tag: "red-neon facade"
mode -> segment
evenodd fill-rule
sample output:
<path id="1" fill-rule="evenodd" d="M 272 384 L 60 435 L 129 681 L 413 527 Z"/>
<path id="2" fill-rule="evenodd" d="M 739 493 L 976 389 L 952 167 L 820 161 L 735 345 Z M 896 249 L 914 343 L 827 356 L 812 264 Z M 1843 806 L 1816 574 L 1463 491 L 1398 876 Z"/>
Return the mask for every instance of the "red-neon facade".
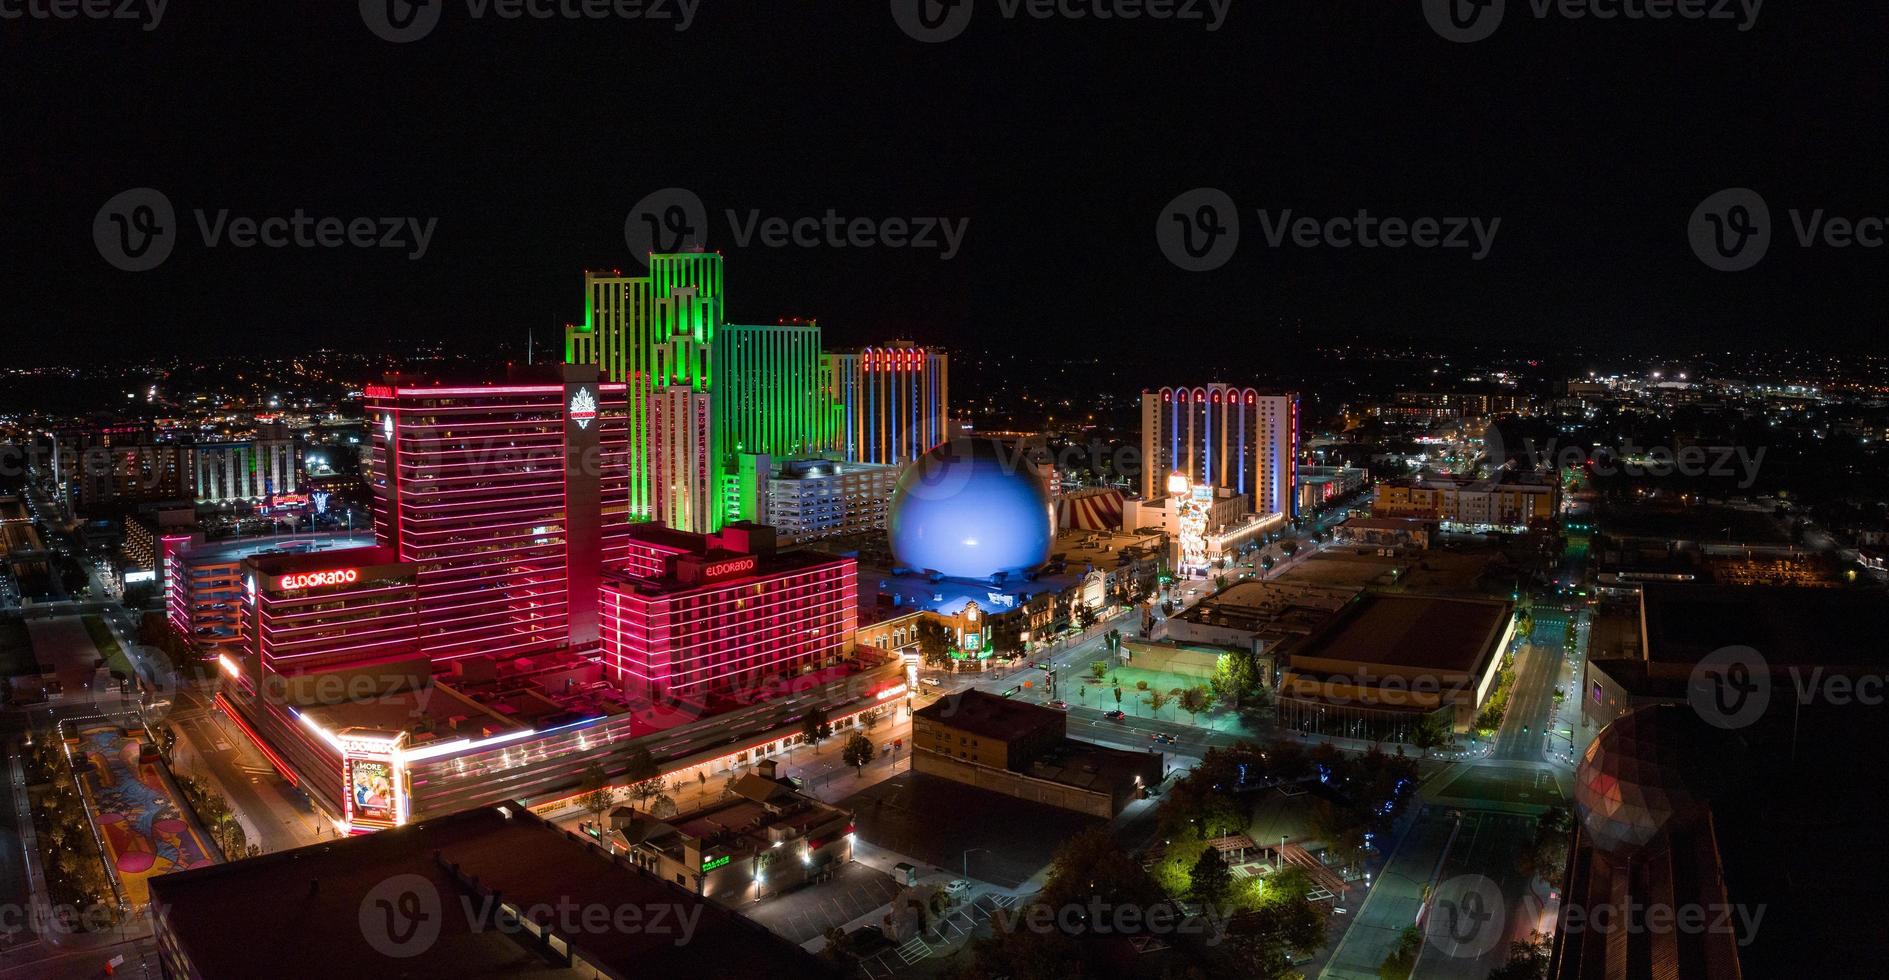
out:
<path id="1" fill-rule="evenodd" d="M 260 555 L 246 559 L 246 596 L 244 602 L 244 638 L 248 654 L 267 671 L 290 673 L 409 656 L 418 651 L 418 586 L 415 566 L 399 562 L 392 548 L 377 547 L 300 555 Z"/>
<path id="2" fill-rule="evenodd" d="M 503 657 L 559 647 L 594 648 L 597 642 L 597 587 L 605 562 L 622 561 L 628 526 L 628 428 L 623 384 L 598 384 L 595 368 L 567 364 L 563 383 L 459 387 L 384 385 L 368 387 L 365 402 L 372 433 L 371 468 L 377 540 L 419 567 L 421 646 L 436 662 L 476 656 Z"/>
<path id="3" fill-rule="evenodd" d="M 856 624 L 856 562 L 852 559 L 812 553 L 768 554 L 748 550 L 737 524 L 718 535 L 685 535 L 659 528 L 631 535 L 629 566 L 606 576 L 602 588 L 602 642 L 604 661 L 631 690 L 655 698 L 692 698 L 761 684 L 770 679 L 833 665 L 848 656 Z"/>

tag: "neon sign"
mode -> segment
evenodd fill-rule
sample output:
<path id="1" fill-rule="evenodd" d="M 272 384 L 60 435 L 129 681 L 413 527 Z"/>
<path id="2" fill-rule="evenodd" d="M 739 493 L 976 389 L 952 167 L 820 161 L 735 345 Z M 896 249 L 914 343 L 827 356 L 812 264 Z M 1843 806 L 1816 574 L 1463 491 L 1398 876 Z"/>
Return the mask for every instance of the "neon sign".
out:
<path id="1" fill-rule="evenodd" d="M 732 855 L 723 855 L 718 857 L 712 858 L 704 862 L 701 867 L 701 872 L 709 872 L 731 863 Z"/>
<path id="2" fill-rule="evenodd" d="M 715 580 L 755 571 L 758 559 L 754 556 L 746 556 L 740 558 L 730 559 L 705 566 L 702 571 L 702 578 L 707 581 Z"/>
<path id="3" fill-rule="evenodd" d="M 589 424 L 597 418 L 597 402 L 589 388 L 579 388 L 573 396 L 569 405 L 569 417 L 582 429 L 587 429 Z"/>
<path id="4" fill-rule="evenodd" d="M 338 585 L 355 584 L 359 579 L 360 574 L 358 569 L 349 568 L 317 572 L 297 573 L 281 576 L 277 581 L 276 586 L 278 591 L 325 587 Z"/>

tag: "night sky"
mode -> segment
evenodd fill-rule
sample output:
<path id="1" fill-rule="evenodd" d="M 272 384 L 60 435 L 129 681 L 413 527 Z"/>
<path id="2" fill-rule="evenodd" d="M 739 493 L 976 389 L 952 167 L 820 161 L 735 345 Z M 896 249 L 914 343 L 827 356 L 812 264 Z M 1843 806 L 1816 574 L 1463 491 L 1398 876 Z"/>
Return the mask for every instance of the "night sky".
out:
<path id="1" fill-rule="evenodd" d="M 467 0 L 451 0 L 427 37 L 397 45 L 371 33 L 355 1 L 173 2 L 153 32 L 134 22 L 0 20 L 0 58 L 11 97 L 0 101 L 6 350 L 32 362 L 200 350 L 278 352 L 420 340 L 479 345 L 553 339 L 581 312 L 582 269 L 635 266 L 623 230 L 631 205 L 663 187 L 690 189 L 709 209 L 706 245 L 727 254 L 728 316 L 739 323 L 818 316 L 836 347 L 904 336 L 935 344 L 1211 361 L 1213 347 L 1284 359 L 1309 338 L 1650 342 L 1682 349 L 1879 344 L 1889 248 L 1799 248 L 1787 212 L 1794 207 L 1853 218 L 1889 216 L 1883 5 L 1772 0 L 1747 32 L 1734 21 L 1537 19 L 1532 0 L 1512 0 L 1492 38 L 1458 45 L 1432 31 L 1417 0 L 1237 0 L 1217 33 L 1198 22 L 1005 19 L 998 0 L 978 0 L 969 29 L 949 43 L 921 44 L 899 29 L 885 0 L 705 0 L 686 32 L 669 20 L 472 20 Z M 1310 214 L 1501 218 L 1489 256 L 1475 262 L 1463 251 L 1268 248 L 1259 208 Z M 192 212 L 285 217 L 299 207 L 312 216 L 438 219 L 424 259 L 398 249 L 206 248 Z M 823 217 L 829 208 L 842 217 L 970 219 L 962 250 L 740 246 L 724 213 Z M 1708 194 L 1743 185 L 1763 194 L 1775 223 L 1769 255 L 1747 272 L 1712 271 L 1690 250 L 1686 223 Z M 1156 246 L 1156 220 L 1171 198 L 1194 187 L 1221 188 L 1239 206 L 1242 237 L 1234 258 L 1212 273 L 1182 272 Z M 171 257 L 146 273 L 115 270 L 94 246 L 93 221 L 108 198 L 137 186 L 163 191 L 181 226 Z"/>

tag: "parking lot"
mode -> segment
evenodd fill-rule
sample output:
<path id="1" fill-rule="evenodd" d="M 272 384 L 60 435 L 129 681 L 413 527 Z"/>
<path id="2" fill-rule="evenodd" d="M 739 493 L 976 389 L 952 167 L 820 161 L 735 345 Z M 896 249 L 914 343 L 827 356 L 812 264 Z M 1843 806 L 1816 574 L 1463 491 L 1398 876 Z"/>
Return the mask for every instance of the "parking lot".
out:
<path id="1" fill-rule="evenodd" d="M 829 929 L 843 925 L 889 902 L 900 888 L 890 876 L 855 862 L 842 866 L 830 880 L 800 888 L 741 909 L 743 914 L 792 942 L 803 943 L 821 936 Z"/>

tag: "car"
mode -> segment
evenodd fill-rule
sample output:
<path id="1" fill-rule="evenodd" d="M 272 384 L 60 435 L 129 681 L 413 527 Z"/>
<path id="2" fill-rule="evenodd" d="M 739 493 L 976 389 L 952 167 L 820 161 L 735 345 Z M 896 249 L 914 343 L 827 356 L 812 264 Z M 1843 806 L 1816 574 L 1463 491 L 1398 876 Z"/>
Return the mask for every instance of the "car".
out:
<path id="1" fill-rule="evenodd" d="M 1066 701 L 1062 699 L 1056 699 L 1048 702 L 1048 706 L 1062 710 L 1068 710 L 1068 705 Z"/>
<path id="2" fill-rule="evenodd" d="M 1107 719 L 1117 721 L 1121 721 L 1125 720 L 1125 713 L 1119 709 L 1106 712 L 1103 716 Z"/>
<path id="3" fill-rule="evenodd" d="M 921 685 L 931 687 L 942 687 L 942 682 L 934 677 L 925 677 L 920 680 Z"/>
<path id="4" fill-rule="evenodd" d="M 1151 741 L 1162 744 L 1174 744 L 1176 741 L 1176 736 L 1166 733 L 1155 733 L 1150 736 Z"/>
<path id="5" fill-rule="evenodd" d="M 1049 663 L 1042 661 L 1035 661 L 1031 666 L 1036 669 L 1044 670 L 1048 670 L 1052 669 Z"/>
<path id="6" fill-rule="evenodd" d="M 960 895 L 969 890 L 971 886 L 970 881 L 963 879 L 956 879 L 949 882 L 945 887 L 946 892 L 953 895 Z"/>

